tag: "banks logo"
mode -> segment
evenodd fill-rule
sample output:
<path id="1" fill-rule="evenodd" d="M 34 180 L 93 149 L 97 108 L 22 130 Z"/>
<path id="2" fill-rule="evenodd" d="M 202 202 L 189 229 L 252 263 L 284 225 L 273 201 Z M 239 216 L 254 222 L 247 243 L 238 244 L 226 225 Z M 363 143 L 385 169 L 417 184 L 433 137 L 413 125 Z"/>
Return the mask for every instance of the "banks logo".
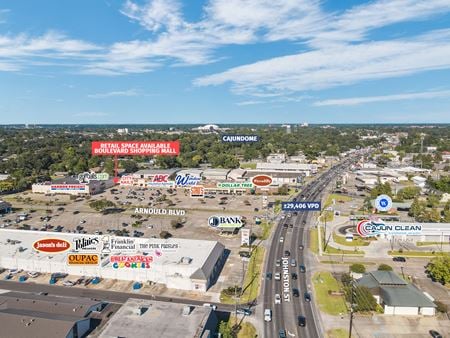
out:
<path id="1" fill-rule="evenodd" d="M 363 221 L 358 222 L 356 229 L 357 233 L 362 237 L 371 237 L 376 236 L 381 234 L 390 235 L 418 235 L 422 233 L 422 225 L 418 224 L 409 224 L 405 223 L 395 224 L 387 224 L 381 221 L 361 220 Z"/>
<path id="2" fill-rule="evenodd" d="M 269 186 L 273 181 L 271 177 L 266 175 L 258 175 L 254 177 L 253 176 L 252 183 L 256 186 L 262 187 L 266 186 Z"/>
<path id="3" fill-rule="evenodd" d="M 95 254 L 69 254 L 68 257 L 67 261 L 68 265 L 98 265 L 99 263 L 99 255 Z"/>
<path id="4" fill-rule="evenodd" d="M 100 251 L 100 239 L 97 237 L 80 237 L 82 238 L 77 238 L 73 239 L 74 246 L 73 249 L 75 251 Z"/>
<path id="5" fill-rule="evenodd" d="M 62 239 L 52 238 L 45 238 L 47 239 L 42 239 L 38 240 L 33 243 L 33 249 L 34 249 L 39 252 L 46 253 L 62 253 L 70 249 L 71 248 L 71 244 L 67 241 Z"/>
<path id="6" fill-rule="evenodd" d="M 243 226 L 243 221 L 241 216 L 212 216 L 208 218 L 208 225 L 214 228 L 234 228 Z"/>
<path id="7" fill-rule="evenodd" d="M 188 174 L 189 175 L 184 176 L 180 175 L 177 175 L 175 179 L 175 182 L 177 186 L 194 186 L 198 184 L 201 180 L 201 177 L 197 176 L 192 176 Z"/>
<path id="8" fill-rule="evenodd" d="M 392 199 L 387 195 L 380 195 L 376 198 L 375 205 L 376 209 L 379 211 L 385 212 L 389 211 L 392 207 Z"/>

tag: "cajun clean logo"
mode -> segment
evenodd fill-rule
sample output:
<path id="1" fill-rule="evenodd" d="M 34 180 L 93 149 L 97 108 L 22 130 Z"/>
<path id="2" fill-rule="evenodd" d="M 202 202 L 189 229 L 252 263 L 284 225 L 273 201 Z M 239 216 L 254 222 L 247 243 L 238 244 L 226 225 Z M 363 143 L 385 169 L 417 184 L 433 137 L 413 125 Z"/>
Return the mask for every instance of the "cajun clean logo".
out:
<path id="1" fill-rule="evenodd" d="M 67 251 L 71 248 L 71 244 L 67 241 L 62 239 L 54 238 L 43 238 L 45 239 L 40 239 L 34 242 L 33 245 L 33 249 L 40 252 L 47 253 L 61 253 Z"/>

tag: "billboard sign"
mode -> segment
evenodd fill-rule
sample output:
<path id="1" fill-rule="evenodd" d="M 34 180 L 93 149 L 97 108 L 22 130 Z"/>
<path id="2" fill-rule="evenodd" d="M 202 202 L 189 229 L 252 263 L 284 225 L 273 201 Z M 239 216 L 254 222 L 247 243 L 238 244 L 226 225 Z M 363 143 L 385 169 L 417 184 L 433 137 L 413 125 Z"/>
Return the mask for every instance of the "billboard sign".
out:
<path id="1" fill-rule="evenodd" d="M 100 252 L 101 250 L 101 242 L 99 237 L 95 236 L 85 236 L 81 237 L 77 237 L 73 239 L 73 248 L 72 246 L 73 251 L 78 252 Z"/>
<path id="2" fill-rule="evenodd" d="M 241 234 L 241 245 L 250 245 L 250 229 L 242 229 L 240 230 Z"/>
<path id="3" fill-rule="evenodd" d="M 258 142 L 259 140 L 259 136 L 257 135 L 222 135 L 222 142 L 229 143 L 243 143 Z"/>
<path id="4" fill-rule="evenodd" d="M 67 258 L 67 264 L 70 265 L 98 265 L 100 260 L 99 259 L 99 255 L 97 254 L 69 254 Z"/>
<path id="5" fill-rule="evenodd" d="M 54 238 L 43 238 L 45 239 L 40 239 L 34 242 L 32 246 L 34 250 L 38 251 L 39 252 L 51 254 L 58 253 L 62 253 L 70 249 L 71 248 L 71 244 L 67 241 L 62 239 Z"/>
<path id="6" fill-rule="evenodd" d="M 217 187 L 219 188 L 228 189 L 250 189 L 254 187 L 252 182 L 222 182 L 221 183 L 217 183 Z"/>
<path id="7" fill-rule="evenodd" d="M 111 156 L 115 155 L 122 156 L 142 156 L 165 155 L 172 156 L 179 155 L 180 149 L 180 145 L 179 141 L 92 141 L 91 147 L 92 155 L 103 156 Z"/>
<path id="8" fill-rule="evenodd" d="M 78 174 L 78 179 L 79 183 L 87 184 L 91 181 L 89 180 L 108 180 L 109 178 L 109 174 L 107 173 L 97 173 L 89 172 L 86 172 Z"/>
<path id="9" fill-rule="evenodd" d="M 306 202 L 302 201 L 302 202 L 297 201 L 295 202 L 282 202 L 281 204 L 283 212 L 284 211 L 292 212 L 299 211 L 320 211 L 321 209 L 321 202 L 319 201 Z"/>
<path id="10" fill-rule="evenodd" d="M 194 186 L 191 186 L 190 189 L 190 196 L 196 198 L 200 198 L 204 197 L 204 186 L 198 185 Z"/>
<path id="11" fill-rule="evenodd" d="M 168 180 L 169 176 L 168 174 L 155 174 L 150 182 L 147 182 L 147 186 L 150 187 L 159 187 L 157 188 L 165 187 L 170 188 L 168 187 L 173 187 L 175 186 L 175 182 L 174 181 L 170 181 Z"/>
<path id="12" fill-rule="evenodd" d="M 383 234 L 386 235 L 420 235 L 422 232 L 422 225 L 420 224 L 401 223 L 393 224 L 387 224 L 380 220 L 375 221 L 371 220 L 363 220 L 357 223 L 356 229 L 357 233 L 362 237 L 371 237 Z"/>
<path id="13" fill-rule="evenodd" d="M 53 191 L 86 191 L 86 185 L 84 184 L 53 184 L 50 186 L 50 190 Z"/>
<path id="14" fill-rule="evenodd" d="M 392 207 L 392 200 L 390 196 L 386 195 L 380 195 L 376 198 L 375 202 L 375 206 L 378 211 L 385 212 L 389 211 Z"/>
<path id="15" fill-rule="evenodd" d="M 119 184 L 122 186 L 130 186 L 134 185 L 134 179 L 132 175 L 125 175 L 121 177 L 120 178 Z"/>
<path id="16" fill-rule="evenodd" d="M 252 182 L 255 186 L 262 187 L 268 186 L 272 184 L 273 180 L 270 176 L 264 175 L 258 175 L 254 177 L 253 176 Z"/>
<path id="17" fill-rule="evenodd" d="M 244 221 L 243 221 L 241 216 L 212 216 L 208 218 L 208 223 L 210 227 L 217 228 L 239 228 L 243 226 L 244 225 Z"/>
<path id="18" fill-rule="evenodd" d="M 178 186 L 186 187 L 190 186 L 194 186 L 198 184 L 201 180 L 201 177 L 197 176 L 192 176 L 188 174 L 188 175 L 185 176 L 181 175 L 177 175 L 175 179 L 175 184 Z"/>
<path id="19" fill-rule="evenodd" d="M 153 257 L 146 255 L 112 255 L 110 259 L 111 264 L 114 269 L 126 268 L 131 269 L 149 269 L 150 265 L 153 261 Z"/>

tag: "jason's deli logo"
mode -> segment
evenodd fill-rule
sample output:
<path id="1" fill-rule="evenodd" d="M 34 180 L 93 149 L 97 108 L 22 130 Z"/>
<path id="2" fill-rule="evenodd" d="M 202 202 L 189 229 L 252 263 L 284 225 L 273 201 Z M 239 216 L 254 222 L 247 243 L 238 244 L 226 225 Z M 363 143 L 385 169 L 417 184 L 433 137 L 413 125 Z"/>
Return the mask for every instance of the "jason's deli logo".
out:
<path id="1" fill-rule="evenodd" d="M 187 176 L 177 175 L 175 179 L 175 184 L 178 186 L 194 186 L 198 184 L 201 180 L 201 177 L 197 176 L 185 175 Z"/>
<path id="2" fill-rule="evenodd" d="M 381 221 L 361 220 L 357 225 L 356 230 L 358 234 L 362 237 L 367 237 L 376 236 L 381 234 L 390 235 L 414 235 L 421 234 L 422 230 L 422 225 L 418 224 L 409 224 L 405 223 L 393 224 L 387 224 Z"/>

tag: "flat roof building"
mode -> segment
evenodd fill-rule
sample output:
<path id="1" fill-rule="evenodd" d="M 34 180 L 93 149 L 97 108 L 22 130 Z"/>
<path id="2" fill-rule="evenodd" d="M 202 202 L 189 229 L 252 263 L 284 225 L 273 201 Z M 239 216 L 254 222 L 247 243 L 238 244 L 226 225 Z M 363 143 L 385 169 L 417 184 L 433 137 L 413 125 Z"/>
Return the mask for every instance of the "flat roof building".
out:
<path id="1" fill-rule="evenodd" d="M 79 298 L 48 296 L 17 292 L 7 292 L 0 295 L 0 325 L 1 329 L 0 333 L 0 337 L 17 338 L 31 337 L 36 338 L 63 337 L 69 338 L 76 337 L 84 337 L 87 332 L 91 330 L 91 321 L 88 315 L 93 311 L 101 311 L 104 305 L 100 302 Z"/>
<path id="2" fill-rule="evenodd" d="M 199 291 L 205 291 L 214 284 L 222 268 L 226 258 L 223 245 L 216 241 L 195 240 L 174 238 L 164 239 L 143 238 L 64 233 L 49 233 L 38 231 L 0 229 L 0 263 L 0 267 L 11 269 L 20 269 L 45 273 L 66 273 L 70 275 L 96 277 L 144 282 L 150 281 L 163 284 L 170 288 Z M 71 253 L 85 253 L 86 250 L 75 250 L 74 242 L 92 242 L 93 238 L 97 244 L 87 252 L 101 254 L 99 265 L 69 265 L 67 256 Z M 54 238 L 67 241 L 72 245 L 66 252 L 50 254 L 36 251 L 33 247 L 35 241 L 47 238 Z"/>
<path id="3" fill-rule="evenodd" d="M 182 337 L 185 338 L 201 338 L 214 337 L 218 322 L 215 312 L 210 307 L 192 306 L 163 302 L 130 298 L 111 318 L 98 337 L 101 338 L 114 338 L 118 337 L 141 338 L 155 337 L 162 338 Z"/>

